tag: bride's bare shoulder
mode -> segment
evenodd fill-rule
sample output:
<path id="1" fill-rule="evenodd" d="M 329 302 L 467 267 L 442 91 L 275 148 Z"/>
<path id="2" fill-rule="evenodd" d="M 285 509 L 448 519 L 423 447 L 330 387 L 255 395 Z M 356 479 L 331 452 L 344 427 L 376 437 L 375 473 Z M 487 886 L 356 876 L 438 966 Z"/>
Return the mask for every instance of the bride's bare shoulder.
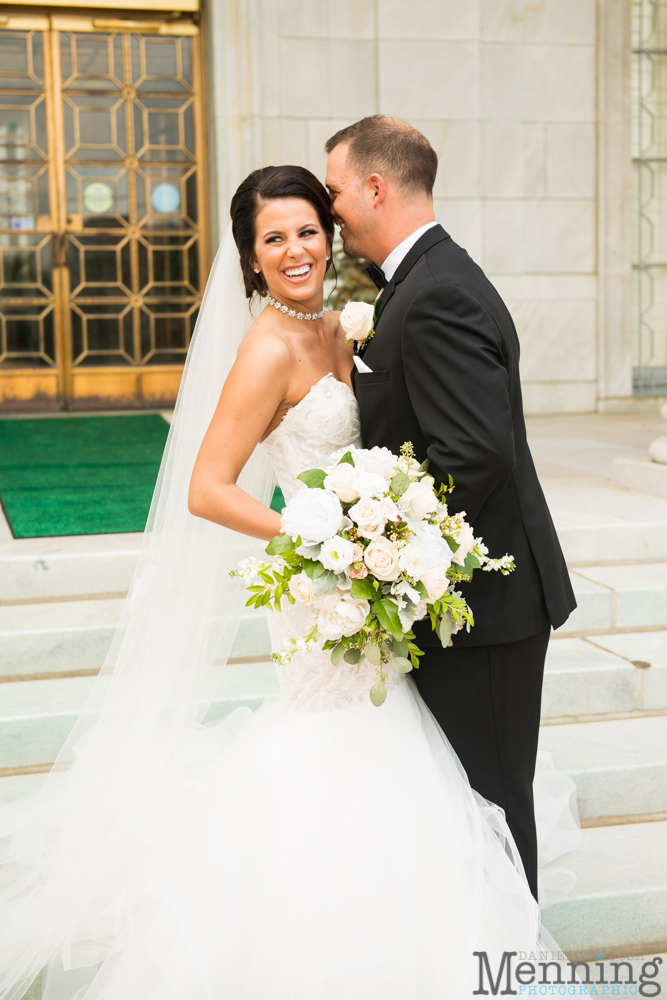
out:
<path id="1" fill-rule="evenodd" d="M 244 367 L 250 365 L 260 367 L 265 371 L 275 371 L 289 366 L 292 359 L 292 350 L 289 340 L 280 329 L 269 323 L 259 323 L 255 321 L 248 330 L 242 340 L 237 353 L 237 362 Z"/>

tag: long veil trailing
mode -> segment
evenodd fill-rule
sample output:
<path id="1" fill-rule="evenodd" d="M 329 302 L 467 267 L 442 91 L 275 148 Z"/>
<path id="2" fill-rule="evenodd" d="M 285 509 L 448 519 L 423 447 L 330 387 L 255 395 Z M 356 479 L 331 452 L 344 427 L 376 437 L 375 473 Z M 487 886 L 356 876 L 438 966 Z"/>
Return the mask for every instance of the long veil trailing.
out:
<path id="1" fill-rule="evenodd" d="M 250 319 L 236 247 L 229 227 L 216 257 L 193 338 L 132 584 L 112 646 L 91 696 L 38 796 L 5 808 L 0 817 L 0 998 L 18 1000 L 45 966 L 49 967 L 43 993 L 48 1000 L 73 1000 L 84 993 L 103 963 L 112 962 L 143 917 L 147 885 L 160 857 L 161 836 L 185 777 L 192 733 L 206 713 L 234 639 L 241 605 L 240 581 L 230 579 L 229 570 L 252 549 L 251 539 L 191 515 L 186 507 L 189 483 L 195 457 Z M 257 448 L 238 481 L 243 490 L 268 505 L 274 481 L 269 463 Z"/>

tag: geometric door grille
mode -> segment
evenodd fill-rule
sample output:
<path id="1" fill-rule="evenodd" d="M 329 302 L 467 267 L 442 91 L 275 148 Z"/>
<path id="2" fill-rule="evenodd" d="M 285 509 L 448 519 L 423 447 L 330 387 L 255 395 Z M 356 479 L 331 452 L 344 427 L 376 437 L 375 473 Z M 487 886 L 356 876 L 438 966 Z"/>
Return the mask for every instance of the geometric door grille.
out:
<path id="1" fill-rule="evenodd" d="M 12 405 L 12 383 L 31 373 L 42 380 L 49 372 L 58 377 L 57 406 L 156 405 L 173 400 L 193 331 L 206 272 L 206 228 L 200 219 L 204 174 L 198 27 L 189 19 L 176 15 L 162 21 L 140 22 L 53 16 L 33 30 L 10 30 L 0 30 L 0 405 Z"/>

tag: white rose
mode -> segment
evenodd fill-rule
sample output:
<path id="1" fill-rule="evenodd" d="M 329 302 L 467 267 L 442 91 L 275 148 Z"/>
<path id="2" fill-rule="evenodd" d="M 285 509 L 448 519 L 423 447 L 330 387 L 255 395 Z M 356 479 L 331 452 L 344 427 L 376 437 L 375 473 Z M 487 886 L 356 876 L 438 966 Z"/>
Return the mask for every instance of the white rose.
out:
<path id="1" fill-rule="evenodd" d="M 345 340 L 364 340 L 370 334 L 373 325 L 374 311 L 374 306 L 368 303 L 351 301 L 346 305 L 340 316 L 340 323 L 345 333 Z"/>
<path id="2" fill-rule="evenodd" d="M 339 593 L 335 593 L 323 598 L 319 601 L 320 610 L 317 625 L 318 632 L 323 637 L 329 639 L 337 639 L 343 636 L 351 636 L 362 628 L 370 611 L 369 601 L 351 598 L 348 594 L 341 597 Z"/>
<path id="3" fill-rule="evenodd" d="M 423 520 L 426 515 L 438 509 L 439 503 L 432 488 L 428 483 L 418 482 L 412 482 L 406 491 L 401 497 L 399 503 L 399 507 L 410 514 L 415 520 Z"/>
<path id="4" fill-rule="evenodd" d="M 383 533 L 386 521 L 380 502 L 371 498 L 363 497 L 354 506 L 350 508 L 349 513 L 358 526 L 359 534 L 370 539 L 379 538 Z"/>
<path id="5" fill-rule="evenodd" d="M 334 492 L 328 490 L 303 488 L 297 491 L 287 505 L 283 513 L 283 529 L 292 539 L 300 535 L 303 543 L 315 544 L 329 538 L 339 530 L 343 514 L 340 501 Z"/>
<path id="6" fill-rule="evenodd" d="M 362 471 L 357 473 L 355 480 L 355 485 L 359 496 L 377 498 L 383 497 L 387 490 L 387 485 L 385 479 L 376 473 Z"/>
<path id="7" fill-rule="evenodd" d="M 426 588 L 430 602 L 438 600 L 445 592 L 449 585 L 449 581 L 446 568 L 438 567 L 426 569 L 421 577 L 421 581 Z"/>
<path id="8" fill-rule="evenodd" d="M 471 552 L 475 542 L 473 529 L 466 521 L 462 526 L 458 536 L 459 547 L 453 555 L 451 560 L 460 566 L 463 566 L 467 555 Z"/>
<path id="9" fill-rule="evenodd" d="M 409 543 L 400 550 L 399 559 L 399 565 L 401 570 L 408 576 L 413 579 L 418 580 L 422 578 L 422 573 L 426 570 L 428 562 L 428 557 L 426 551 L 419 545 Z"/>
<path id="10" fill-rule="evenodd" d="M 356 546 L 350 541 L 337 535 L 328 539 L 322 544 L 319 559 L 323 566 L 328 570 L 332 570 L 336 573 L 341 573 L 354 561 Z"/>
<path id="11" fill-rule="evenodd" d="M 365 552 L 364 559 L 369 570 L 377 579 L 391 581 L 398 577 L 400 571 L 399 564 L 399 552 L 393 544 L 385 537 L 371 542 Z"/>
<path id="12" fill-rule="evenodd" d="M 324 484 L 325 489 L 335 492 L 342 502 L 351 502 L 359 498 L 360 493 L 356 484 L 358 474 L 355 467 L 346 462 L 335 466 L 331 472 L 325 477 Z"/>
<path id="13" fill-rule="evenodd" d="M 304 571 L 291 577 L 288 584 L 288 588 L 291 595 L 299 602 L 308 605 L 314 604 L 315 600 L 312 581 Z"/>
<path id="14" fill-rule="evenodd" d="M 399 458 L 388 449 L 389 448 L 376 446 L 371 449 L 353 449 L 353 456 L 356 467 L 366 472 L 374 473 L 381 476 L 387 481 L 391 480 L 394 474 L 394 467 Z"/>

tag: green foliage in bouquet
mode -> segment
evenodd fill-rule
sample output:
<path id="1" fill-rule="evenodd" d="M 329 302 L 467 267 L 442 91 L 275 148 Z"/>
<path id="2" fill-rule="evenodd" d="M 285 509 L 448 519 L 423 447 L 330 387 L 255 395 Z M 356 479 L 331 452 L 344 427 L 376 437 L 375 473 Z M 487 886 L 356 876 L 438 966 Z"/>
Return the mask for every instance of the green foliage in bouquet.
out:
<path id="1" fill-rule="evenodd" d="M 454 584 L 470 580 L 476 569 L 500 571 L 504 576 L 515 568 L 511 555 L 492 560 L 481 538 L 475 539 L 464 513 L 450 514 L 445 501 L 454 488 L 452 479 L 437 488 L 428 473 L 428 460 L 419 465 L 411 443 L 405 442 L 399 458 L 384 449 L 347 451 L 329 470 L 309 469 L 298 476 L 307 489 L 298 491 L 283 512 L 283 531 L 265 546 L 269 561 L 245 560 L 232 575 L 243 577 L 250 593 L 247 606 L 280 610 L 282 598 L 304 604 L 313 616 L 308 634 L 289 638 L 289 648 L 272 656 L 277 663 L 286 665 L 295 654 L 328 649 L 334 666 L 342 660 L 358 669 L 367 660 L 377 677 L 370 691 L 371 702 L 378 707 L 386 698 L 387 667 L 404 674 L 417 667 L 423 652 L 416 644 L 412 623 L 428 616 L 444 648 L 451 645 L 454 633 L 474 625 L 473 613 Z M 299 524 L 309 536 L 306 542 L 296 530 Z"/>

